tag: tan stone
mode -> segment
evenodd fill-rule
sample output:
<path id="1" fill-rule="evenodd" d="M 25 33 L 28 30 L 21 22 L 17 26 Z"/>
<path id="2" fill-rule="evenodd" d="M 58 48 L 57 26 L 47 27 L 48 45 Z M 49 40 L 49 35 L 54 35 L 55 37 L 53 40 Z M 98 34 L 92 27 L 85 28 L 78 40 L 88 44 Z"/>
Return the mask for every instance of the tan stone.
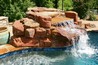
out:
<path id="1" fill-rule="evenodd" d="M 30 38 L 24 37 L 12 37 L 11 43 L 13 46 L 20 47 L 34 47 L 38 46 L 38 40 Z"/>
<path id="2" fill-rule="evenodd" d="M 40 26 L 40 24 L 36 22 L 27 22 L 23 25 L 25 25 L 25 27 L 30 28 L 35 28 Z"/>
<path id="3" fill-rule="evenodd" d="M 44 38 L 46 39 L 41 39 L 39 45 L 39 47 L 51 47 L 52 45 L 52 43 L 49 38 Z"/>
<path id="4" fill-rule="evenodd" d="M 29 28 L 25 30 L 25 37 L 35 38 L 34 37 L 35 33 L 35 29 L 31 28 Z"/>
<path id="5" fill-rule="evenodd" d="M 15 21 L 13 25 L 13 35 L 18 36 L 24 35 L 24 26 L 20 21 L 20 20 L 16 21 Z"/>
<path id="6" fill-rule="evenodd" d="M 46 37 L 46 30 L 43 28 L 36 28 L 35 38 L 42 38 Z"/>
<path id="7" fill-rule="evenodd" d="M 45 16 L 39 16 L 38 19 L 39 17 L 39 21 L 38 21 L 42 27 L 50 28 L 51 26 L 51 17 Z"/>
<path id="8" fill-rule="evenodd" d="M 72 11 L 66 11 L 65 14 L 66 17 L 73 18 L 76 23 L 78 20 L 78 14 L 76 12 Z"/>
<path id="9" fill-rule="evenodd" d="M 40 7 L 35 7 L 31 8 L 31 7 L 27 9 L 28 11 L 37 12 L 41 12 L 45 11 L 50 12 L 61 11 L 58 9 L 52 8 Z"/>
<path id="10" fill-rule="evenodd" d="M 33 19 L 39 23 L 41 23 L 39 24 L 43 27 L 51 27 L 51 17 L 49 16 L 47 16 L 43 14 L 37 12 L 33 13 L 35 12 L 27 12 L 27 16 Z"/>

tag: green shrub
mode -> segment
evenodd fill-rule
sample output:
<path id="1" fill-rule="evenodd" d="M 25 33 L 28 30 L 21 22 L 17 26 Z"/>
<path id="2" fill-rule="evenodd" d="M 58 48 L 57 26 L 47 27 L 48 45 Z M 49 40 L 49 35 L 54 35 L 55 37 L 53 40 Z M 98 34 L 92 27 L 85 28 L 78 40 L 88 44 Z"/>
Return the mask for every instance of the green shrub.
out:
<path id="1" fill-rule="evenodd" d="M 29 0 L 0 0 L 0 16 L 5 16 L 9 17 L 9 21 L 13 21 L 17 19 L 19 19 L 23 17 L 25 17 L 25 13 L 28 7 L 33 6 L 35 6 L 35 4 Z"/>
<path id="2" fill-rule="evenodd" d="M 72 0 L 63 0 L 63 10 L 66 10 L 64 11 L 69 10 L 73 9 L 73 4 Z M 62 9 L 62 0 L 59 0 L 59 9 Z"/>
<path id="3" fill-rule="evenodd" d="M 42 7 L 53 7 L 54 6 L 53 1 L 55 0 L 31 0 L 37 5 L 35 6 Z"/>
<path id="4" fill-rule="evenodd" d="M 89 19 L 87 19 L 93 21 L 97 20 L 96 17 L 92 11 L 90 11 L 89 14 Z"/>
<path id="5" fill-rule="evenodd" d="M 96 17 L 94 15 L 90 15 L 90 16 L 89 20 L 94 21 L 96 20 Z"/>
<path id="6" fill-rule="evenodd" d="M 76 1 L 77 0 L 73 1 L 73 7 L 74 5 L 73 10 L 76 11 L 78 13 L 80 18 L 85 18 L 87 15 L 89 10 L 92 9 L 93 9 L 93 5 L 95 4 L 95 0 L 78 0 Z"/>

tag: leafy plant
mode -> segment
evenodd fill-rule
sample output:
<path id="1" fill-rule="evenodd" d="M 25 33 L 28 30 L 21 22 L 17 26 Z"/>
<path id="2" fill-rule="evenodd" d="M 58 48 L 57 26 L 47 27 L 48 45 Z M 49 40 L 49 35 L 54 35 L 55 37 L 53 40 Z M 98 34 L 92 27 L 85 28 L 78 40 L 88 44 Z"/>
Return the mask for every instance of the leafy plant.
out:
<path id="1" fill-rule="evenodd" d="M 73 7 L 74 5 L 73 10 L 75 11 L 79 14 L 80 18 L 85 18 L 87 15 L 89 10 L 95 7 L 93 7 L 95 3 L 95 0 L 78 0 L 80 1 L 76 0 L 73 0 Z"/>
<path id="2" fill-rule="evenodd" d="M 63 10 L 66 10 L 64 11 L 69 10 L 73 9 L 73 1 L 71 0 L 63 0 Z M 59 0 L 59 9 L 62 9 L 62 0 Z"/>
<path id="3" fill-rule="evenodd" d="M 42 7 L 53 7 L 54 4 L 53 3 L 54 0 L 31 0 L 37 5 L 35 6 Z"/>
<path id="4" fill-rule="evenodd" d="M 92 11 L 89 11 L 89 19 L 87 20 L 90 20 L 95 21 L 96 19 L 96 17 Z"/>
<path id="5" fill-rule="evenodd" d="M 35 5 L 32 1 L 31 3 L 31 0 L 0 0 L 0 14 L 1 16 L 5 16 L 9 17 L 9 21 L 13 21 L 17 19 L 19 19 L 25 16 L 25 13 L 28 7 L 32 6 L 36 6 Z"/>

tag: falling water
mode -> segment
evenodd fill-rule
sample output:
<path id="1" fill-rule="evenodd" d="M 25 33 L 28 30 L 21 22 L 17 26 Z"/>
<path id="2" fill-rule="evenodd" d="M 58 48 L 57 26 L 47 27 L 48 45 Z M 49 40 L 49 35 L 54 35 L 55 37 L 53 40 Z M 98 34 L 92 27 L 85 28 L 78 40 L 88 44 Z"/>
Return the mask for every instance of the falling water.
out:
<path id="1" fill-rule="evenodd" d="M 85 34 L 81 34 L 77 45 L 75 47 L 75 44 L 73 49 L 72 47 L 72 51 L 75 56 L 82 55 L 82 54 L 86 54 L 90 56 L 96 53 L 95 52 L 96 50 L 90 45 L 89 44 L 89 40 L 88 42 L 89 38 L 87 34 L 83 35 Z"/>
<path id="2" fill-rule="evenodd" d="M 88 54 L 89 56 L 95 54 L 95 52 L 96 50 L 92 47 L 89 45 L 89 41 L 88 40 L 89 40 L 89 38 L 87 32 L 84 29 L 81 28 L 76 28 L 76 25 L 74 23 L 72 19 L 71 21 L 66 21 L 66 22 L 59 23 L 59 24 L 61 27 L 57 27 L 57 30 L 64 36 L 64 35 L 67 36 L 67 35 L 73 34 L 73 33 L 76 33 L 77 35 L 79 35 L 79 40 L 78 40 L 78 44 L 77 45 L 75 44 L 76 43 L 74 38 L 72 38 L 72 40 L 74 45 L 73 45 L 72 52 L 74 53 L 74 55 L 79 55 L 79 54 Z M 67 32 L 66 34 L 64 32 Z M 65 26 L 66 28 L 64 28 Z M 68 34 L 66 35 L 66 34 Z"/>

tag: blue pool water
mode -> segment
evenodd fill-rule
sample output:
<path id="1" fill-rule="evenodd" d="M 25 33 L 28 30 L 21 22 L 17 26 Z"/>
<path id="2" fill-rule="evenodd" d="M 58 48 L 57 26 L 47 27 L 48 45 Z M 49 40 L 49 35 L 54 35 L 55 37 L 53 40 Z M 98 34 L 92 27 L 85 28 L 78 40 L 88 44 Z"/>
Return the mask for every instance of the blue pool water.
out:
<path id="1" fill-rule="evenodd" d="M 44 52 L 43 51 L 37 52 L 34 51 L 27 53 L 15 55 L 1 59 L 0 60 L 0 65 L 98 65 L 98 32 L 88 32 L 88 36 L 89 37 L 85 36 L 82 37 L 80 42 L 71 49 L 73 50 L 58 51 L 50 52 L 52 51 Z"/>

